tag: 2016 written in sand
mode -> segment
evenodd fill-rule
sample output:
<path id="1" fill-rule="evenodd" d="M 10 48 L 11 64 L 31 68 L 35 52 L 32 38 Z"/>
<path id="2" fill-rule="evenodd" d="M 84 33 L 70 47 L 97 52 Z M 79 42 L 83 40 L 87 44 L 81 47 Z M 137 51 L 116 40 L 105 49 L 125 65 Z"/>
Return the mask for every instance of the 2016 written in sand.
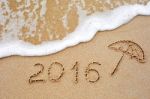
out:
<path id="1" fill-rule="evenodd" d="M 135 59 L 137 62 L 141 63 L 145 63 L 145 57 L 144 52 L 141 46 L 134 42 L 129 40 L 122 40 L 113 43 L 109 45 L 108 44 L 108 48 L 122 53 L 122 55 L 118 62 L 117 62 L 115 67 L 113 71 L 111 72 L 111 76 L 112 76 L 117 73 L 118 68 L 123 60 L 125 54 L 131 57 L 131 59 Z M 58 82 L 62 80 L 60 79 L 63 79 L 65 75 L 65 71 L 66 72 L 70 70 L 66 70 L 65 69 L 62 63 L 58 62 L 52 62 L 49 67 L 47 71 L 48 79 L 44 79 L 40 78 L 41 79 L 35 79 L 44 72 L 46 72 L 44 68 L 44 65 L 39 63 L 34 64 L 34 66 L 39 67 L 42 69 L 36 73 L 32 74 L 29 78 L 29 84 L 37 83 L 42 82 L 44 83 L 45 82 L 48 80 L 51 82 Z M 86 82 L 95 83 L 99 81 L 101 77 L 100 72 L 100 70 L 96 68 L 101 68 L 102 64 L 103 63 L 97 62 L 89 62 L 85 68 L 84 72 L 82 73 L 85 77 Z M 71 69 L 69 69 L 75 74 L 74 77 L 74 83 L 76 83 L 76 85 L 79 81 L 79 72 L 80 70 L 79 65 L 80 65 L 78 61 L 76 61 Z M 55 67 L 59 67 L 60 72 L 57 76 L 53 71 L 52 73 L 52 69 Z M 90 75 L 93 74 L 92 76 Z"/>

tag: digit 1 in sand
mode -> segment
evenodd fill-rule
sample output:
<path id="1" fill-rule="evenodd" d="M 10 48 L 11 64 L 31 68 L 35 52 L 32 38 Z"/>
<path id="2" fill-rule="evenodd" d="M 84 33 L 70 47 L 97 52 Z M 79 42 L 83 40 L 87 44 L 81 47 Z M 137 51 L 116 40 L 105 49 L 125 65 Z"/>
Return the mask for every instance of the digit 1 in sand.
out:
<path id="1" fill-rule="evenodd" d="M 74 81 L 76 85 L 78 82 L 78 72 L 79 74 L 78 62 L 76 62 L 72 69 L 73 70 L 75 70 L 75 81 Z"/>

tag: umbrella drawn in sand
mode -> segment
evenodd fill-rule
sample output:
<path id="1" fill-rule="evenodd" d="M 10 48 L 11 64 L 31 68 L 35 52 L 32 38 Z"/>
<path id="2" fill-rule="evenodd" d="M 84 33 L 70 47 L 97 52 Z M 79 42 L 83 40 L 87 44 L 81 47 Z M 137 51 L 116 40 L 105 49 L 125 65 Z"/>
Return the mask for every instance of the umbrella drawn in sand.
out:
<path id="1" fill-rule="evenodd" d="M 115 68 L 111 74 L 111 75 L 115 75 L 113 74 L 117 71 L 120 64 L 123 59 L 124 55 L 129 55 L 131 59 L 135 59 L 136 61 L 140 63 L 144 63 L 145 61 L 144 52 L 142 48 L 136 43 L 132 41 L 128 40 L 120 40 L 122 41 L 118 41 L 109 45 L 108 48 L 109 48 L 116 51 L 121 52 L 122 52 L 122 55 Z"/>

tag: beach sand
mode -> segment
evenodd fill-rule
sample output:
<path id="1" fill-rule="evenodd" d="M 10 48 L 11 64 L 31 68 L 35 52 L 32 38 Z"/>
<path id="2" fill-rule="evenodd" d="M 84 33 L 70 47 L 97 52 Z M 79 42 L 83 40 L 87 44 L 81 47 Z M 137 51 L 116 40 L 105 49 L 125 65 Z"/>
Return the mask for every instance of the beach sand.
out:
<path id="1" fill-rule="evenodd" d="M 85 43 L 82 43 L 76 46 L 68 48 L 62 51 L 55 54 L 45 56 L 37 57 L 29 57 L 13 56 L 5 58 L 0 59 L 0 99 L 150 99 L 150 44 L 150 17 L 146 16 L 138 16 L 131 21 L 127 24 L 122 26 L 119 28 L 112 31 L 108 31 L 100 32 L 90 41 Z M 134 59 L 129 59 L 131 58 L 126 54 L 121 63 L 117 72 L 111 77 L 111 73 L 122 55 L 122 53 L 112 50 L 107 47 L 110 44 L 120 40 L 130 40 L 140 45 L 145 53 L 145 63 L 140 63 Z M 54 62 L 58 62 L 62 64 L 64 68 L 64 74 L 58 82 L 53 82 L 48 79 L 48 67 Z M 88 64 L 93 62 L 98 62 L 101 64 L 100 66 L 94 65 L 90 68 L 96 69 L 99 72 L 100 78 L 97 82 L 91 84 L 88 80 L 91 79 L 95 79 L 97 76 L 97 74 L 91 72 L 88 74 L 90 78 L 87 80 L 85 78 L 85 69 L 87 68 Z M 45 79 L 47 82 L 38 82 L 30 84 L 28 81 L 31 75 L 38 72 L 40 69 L 40 67 L 34 67 L 35 63 L 40 63 L 44 65 L 44 71 L 39 76 L 33 79 Z M 71 69 L 77 60 L 79 68 L 78 83 L 76 84 L 74 83 L 75 75 L 75 70 L 71 70 Z M 59 76 L 61 74 L 51 69 L 51 73 Z M 53 68 L 52 69 L 60 70 L 60 68 Z M 54 78 L 58 78 L 55 75 Z"/>
<path id="2" fill-rule="evenodd" d="M 0 40 L 3 39 L 11 39 L 11 37 L 15 38 L 19 38 L 21 40 L 34 44 L 39 44 L 45 41 L 57 40 L 62 39 L 70 33 L 74 31 L 78 25 L 79 24 L 81 8 L 83 11 L 82 12 L 83 16 L 84 14 L 88 16 L 98 11 L 101 12 L 111 10 L 123 5 L 132 4 L 146 4 L 149 0 L 97 0 L 69 0 L 71 1 L 66 0 L 60 1 L 62 0 L 47 0 L 47 2 L 46 3 L 41 0 L 12 0 L 10 1 L 6 1 L 9 3 L 6 3 L 0 2 L 0 9 L 2 8 L 3 9 L 0 14 L 2 19 L 0 25 Z M 29 1 L 31 2 L 26 2 Z"/>

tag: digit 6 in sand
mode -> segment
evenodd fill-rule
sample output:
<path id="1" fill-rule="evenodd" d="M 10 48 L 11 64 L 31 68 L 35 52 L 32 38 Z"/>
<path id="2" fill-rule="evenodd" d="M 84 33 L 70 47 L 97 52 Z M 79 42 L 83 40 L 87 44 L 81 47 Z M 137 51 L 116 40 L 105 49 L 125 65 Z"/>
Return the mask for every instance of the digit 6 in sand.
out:
<path id="1" fill-rule="evenodd" d="M 95 69 L 91 68 L 91 65 L 101 65 L 101 64 L 97 62 L 93 62 L 89 64 L 85 71 L 85 76 L 87 81 L 93 83 L 98 82 L 100 78 L 100 76 L 99 72 Z M 91 79 L 90 80 L 89 75 L 91 72 L 98 74 L 97 75 L 96 79 Z"/>

